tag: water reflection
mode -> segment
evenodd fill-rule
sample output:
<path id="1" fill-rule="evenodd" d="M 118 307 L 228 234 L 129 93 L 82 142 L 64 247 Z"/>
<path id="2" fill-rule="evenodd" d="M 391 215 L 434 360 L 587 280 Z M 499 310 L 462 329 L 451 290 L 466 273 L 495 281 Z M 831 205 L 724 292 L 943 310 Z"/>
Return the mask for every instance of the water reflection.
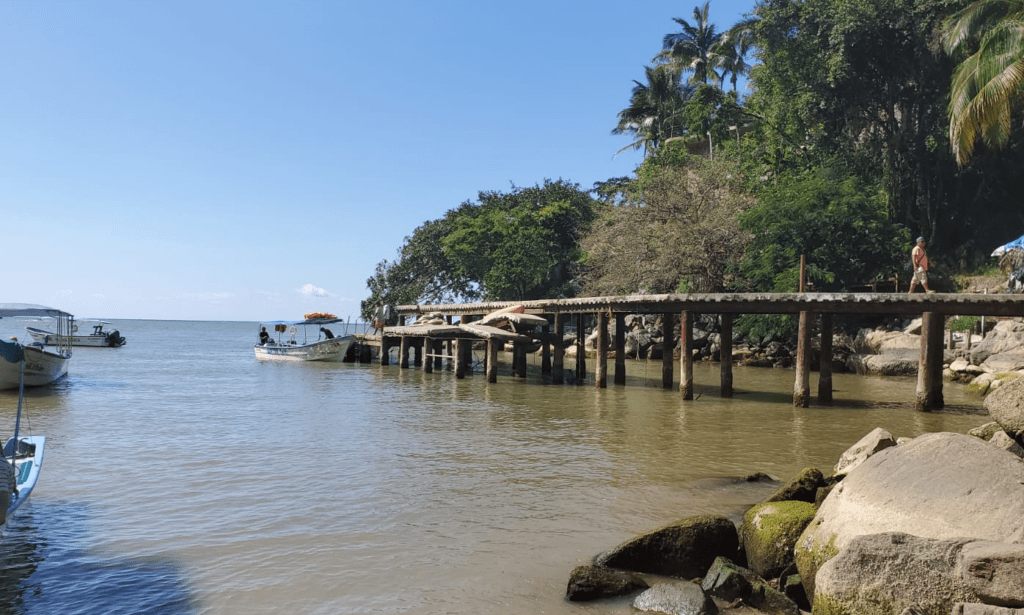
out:
<path id="1" fill-rule="evenodd" d="M 164 560 L 130 560 L 96 556 L 82 550 L 77 546 L 86 532 L 87 514 L 82 507 L 56 504 L 35 500 L 24 506 L 5 532 L 0 543 L 0 615 L 30 615 L 112 613 L 151 613 L 157 615 L 190 615 L 199 611 L 197 602 L 188 589 L 185 572 L 176 563 Z"/>

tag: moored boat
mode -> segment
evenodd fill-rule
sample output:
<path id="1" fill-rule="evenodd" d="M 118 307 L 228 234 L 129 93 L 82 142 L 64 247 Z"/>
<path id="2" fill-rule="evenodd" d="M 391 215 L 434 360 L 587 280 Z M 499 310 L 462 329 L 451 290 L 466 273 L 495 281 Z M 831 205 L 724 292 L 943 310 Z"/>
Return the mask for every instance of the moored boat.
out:
<path id="1" fill-rule="evenodd" d="M 339 362 L 343 360 L 355 340 L 355 335 L 345 335 L 337 336 L 324 325 L 345 322 L 335 317 L 322 317 L 318 316 L 299 321 L 268 321 L 260 323 L 259 342 L 254 346 L 255 358 L 262 360 L 317 361 Z M 317 327 L 316 340 L 310 340 L 307 329 L 311 326 Z M 266 330 L 266 326 L 272 326 L 276 337 Z M 301 341 L 299 337 L 299 327 L 301 327 Z"/>
<path id="2" fill-rule="evenodd" d="M 60 345 L 66 336 L 71 346 L 98 347 L 109 347 L 116 348 L 126 344 L 126 340 L 117 329 L 104 330 L 104 326 L 112 323 L 96 320 L 83 320 L 72 326 L 70 335 L 62 335 L 46 330 L 34 327 L 26 327 L 26 331 L 30 334 L 34 341 L 46 345 Z M 91 333 L 79 333 L 79 326 L 92 326 L 93 330 Z"/>
<path id="3" fill-rule="evenodd" d="M 20 375 L 18 385 L 19 392 L 17 412 L 13 435 L 5 444 L 3 450 L 3 460 L 0 460 L 0 528 L 6 527 L 19 507 L 29 498 L 38 480 L 42 465 L 45 443 L 45 436 L 23 436 L 19 434 L 24 398 L 25 374 L 29 358 L 26 347 L 17 342 L 0 340 L 0 364 L 8 364 L 15 365 Z"/>
<path id="4" fill-rule="evenodd" d="M 54 345 L 48 346 L 38 342 L 17 345 L 23 349 L 24 365 L 20 366 L 7 361 L 0 361 L 0 389 L 9 389 L 18 388 L 20 384 L 27 386 L 41 386 L 50 384 L 67 374 L 72 352 L 68 336 L 74 325 L 74 316 L 58 309 L 38 305 L 5 303 L 0 305 L 0 318 L 11 317 L 50 317 L 55 319 L 55 328 L 61 337 Z"/>

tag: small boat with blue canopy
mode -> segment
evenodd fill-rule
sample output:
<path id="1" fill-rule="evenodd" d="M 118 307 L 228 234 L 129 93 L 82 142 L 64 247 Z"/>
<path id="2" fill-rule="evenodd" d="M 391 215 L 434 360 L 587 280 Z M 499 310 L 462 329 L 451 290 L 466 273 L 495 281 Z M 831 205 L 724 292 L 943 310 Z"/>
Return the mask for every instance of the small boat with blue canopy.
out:
<path id="1" fill-rule="evenodd" d="M 337 337 L 329 326 L 345 322 L 331 314 L 319 313 L 307 314 L 305 320 L 295 321 L 261 321 L 258 342 L 254 347 L 255 358 L 262 360 L 316 361 L 341 362 L 356 339 L 355 335 L 343 334 Z M 315 330 L 315 339 L 310 336 L 310 326 Z M 344 328 L 347 334 L 347 324 Z"/>
<path id="2" fill-rule="evenodd" d="M 25 359 L 23 368 L 5 361 L 0 361 L 0 389 L 13 389 L 22 386 L 42 386 L 50 384 L 67 374 L 72 352 L 70 337 L 74 327 L 74 316 L 61 310 L 40 305 L 13 303 L 0 303 L 0 318 L 52 318 L 57 337 L 51 346 L 38 342 L 19 344 L 24 349 Z M 11 339 L 16 342 L 16 338 Z"/>
<path id="3" fill-rule="evenodd" d="M 25 370 L 28 360 L 25 346 L 15 341 L 0 340 L 0 364 L 11 364 L 17 366 L 17 371 L 21 374 L 18 387 L 19 392 L 16 418 L 12 437 L 5 444 L 3 450 L 3 459 L 0 463 L 0 528 L 6 527 L 19 507 L 29 498 L 38 480 L 42 465 L 45 445 L 45 436 L 25 436 L 20 433 L 24 400 Z"/>

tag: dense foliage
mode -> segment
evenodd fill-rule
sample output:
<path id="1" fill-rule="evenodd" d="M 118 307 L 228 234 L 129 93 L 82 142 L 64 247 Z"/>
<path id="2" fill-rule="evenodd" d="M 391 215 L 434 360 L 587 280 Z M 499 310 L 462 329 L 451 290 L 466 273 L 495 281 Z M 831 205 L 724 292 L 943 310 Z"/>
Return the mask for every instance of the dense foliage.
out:
<path id="1" fill-rule="evenodd" d="M 576 284 L 580 257 L 578 237 L 593 219 L 596 201 L 576 185 L 562 180 L 545 180 L 543 184 L 528 188 L 515 187 L 508 193 L 493 191 L 479 193 L 477 202 L 467 201 L 438 220 L 425 223 L 406 239 L 396 261 L 382 261 L 366 284 L 373 294 L 361 304 L 363 317 L 368 318 L 379 305 L 392 304 L 435 303 L 464 300 L 522 300 L 575 295 L 578 289 Z"/>

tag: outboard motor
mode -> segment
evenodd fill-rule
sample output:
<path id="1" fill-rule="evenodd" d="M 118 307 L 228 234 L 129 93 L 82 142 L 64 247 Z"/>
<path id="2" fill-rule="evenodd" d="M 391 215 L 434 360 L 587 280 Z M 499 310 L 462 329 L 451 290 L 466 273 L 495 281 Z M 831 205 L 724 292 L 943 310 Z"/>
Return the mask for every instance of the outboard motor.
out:
<path id="1" fill-rule="evenodd" d="M 107 341 L 110 347 L 119 347 L 125 343 L 125 338 L 121 337 L 118 330 L 110 330 L 107 335 Z"/>

